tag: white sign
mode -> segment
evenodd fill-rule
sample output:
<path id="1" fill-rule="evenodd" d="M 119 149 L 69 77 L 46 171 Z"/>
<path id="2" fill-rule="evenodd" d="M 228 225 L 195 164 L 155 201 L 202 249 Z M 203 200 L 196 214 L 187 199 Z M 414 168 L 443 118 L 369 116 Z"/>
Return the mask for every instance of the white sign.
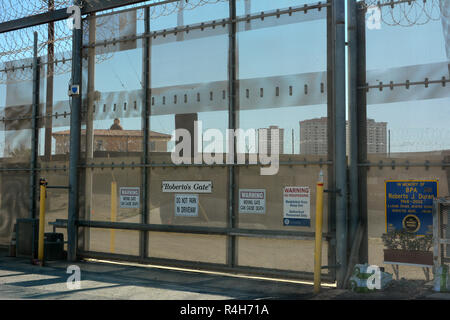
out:
<path id="1" fill-rule="evenodd" d="M 239 213 L 265 214 L 266 208 L 266 189 L 239 189 Z"/>
<path id="2" fill-rule="evenodd" d="M 178 193 L 176 192 L 189 193 L 212 193 L 212 181 L 162 181 L 162 192 L 171 192 Z"/>
<path id="3" fill-rule="evenodd" d="M 199 198 L 198 194 L 175 194 L 175 216 L 197 217 L 198 215 L 198 204 Z"/>
<path id="4" fill-rule="evenodd" d="M 139 208 L 140 206 L 140 188 L 138 187 L 121 187 L 120 190 L 120 208 Z"/>
<path id="5" fill-rule="evenodd" d="M 283 194 L 283 225 L 288 226 L 310 226 L 310 189 L 308 186 L 302 187 L 284 187 Z"/>

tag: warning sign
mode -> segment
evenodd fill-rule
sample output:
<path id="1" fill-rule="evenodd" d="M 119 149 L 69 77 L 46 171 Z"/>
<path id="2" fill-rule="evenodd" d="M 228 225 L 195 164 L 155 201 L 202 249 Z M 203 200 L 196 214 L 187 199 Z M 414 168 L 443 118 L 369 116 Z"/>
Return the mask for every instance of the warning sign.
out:
<path id="1" fill-rule="evenodd" d="M 239 213 L 265 214 L 266 208 L 266 189 L 239 189 Z"/>
<path id="2" fill-rule="evenodd" d="M 138 187 L 121 187 L 120 190 L 120 208 L 139 208 L 140 206 L 140 188 Z"/>
<path id="3" fill-rule="evenodd" d="M 198 194 L 175 194 L 175 216 L 197 217 L 198 216 L 199 198 Z"/>
<path id="4" fill-rule="evenodd" d="M 302 187 L 291 187 L 287 186 L 289 187 L 284 187 L 283 194 L 283 226 L 310 226 L 310 189 L 308 186 Z"/>

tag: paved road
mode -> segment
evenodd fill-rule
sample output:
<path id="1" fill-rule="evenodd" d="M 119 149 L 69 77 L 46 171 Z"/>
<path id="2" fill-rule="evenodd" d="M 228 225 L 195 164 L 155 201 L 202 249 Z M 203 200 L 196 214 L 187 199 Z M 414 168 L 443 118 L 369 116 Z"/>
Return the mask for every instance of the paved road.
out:
<path id="1" fill-rule="evenodd" d="M 408 280 L 394 281 L 392 285 L 384 291 L 366 294 L 353 293 L 348 290 L 339 290 L 332 287 L 324 287 L 319 295 L 314 295 L 311 284 L 300 282 L 278 281 L 253 277 L 197 272 L 151 266 L 135 265 L 94 261 L 82 261 L 75 264 L 80 269 L 80 288 L 68 288 L 67 281 L 74 273 L 67 273 L 67 269 L 70 264 L 66 262 L 50 262 L 46 267 L 33 266 L 28 259 L 6 257 L 4 252 L 0 251 L 0 300 L 18 299 L 47 300 L 160 300 L 255 300 L 265 299 L 288 300 L 370 300 L 385 299 L 394 300 L 401 299 L 429 299 L 450 300 L 450 293 L 437 293 L 432 290 L 433 283 L 416 280 Z"/>
<path id="2" fill-rule="evenodd" d="M 266 299 L 307 299 L 313 297 L 311 285 L 296 283 L 247 278 L 218 274 L 191 272 L 180 270 L 85 261 L 75 263 L 80 269 L 80 288 L 68 289 L 67 284 L 68 278 L 74 274 L 66 274 L 69 264 L 65 262 L 50 262 L 48 266 L 42 267 L 31 265 L 27 259 L 13 258 L 0 256 L 0 299 L 52 299 L 101 300 L 105 299 L 150 300 L 211 300 L 236 299 L 243 300 Z"/>

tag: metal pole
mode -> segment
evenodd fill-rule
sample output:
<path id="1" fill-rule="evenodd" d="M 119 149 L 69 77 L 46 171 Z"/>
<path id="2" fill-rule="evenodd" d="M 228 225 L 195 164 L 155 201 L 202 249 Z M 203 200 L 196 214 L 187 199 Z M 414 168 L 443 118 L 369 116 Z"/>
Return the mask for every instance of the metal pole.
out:
<path id="1" fill-rule="evenodd" d="M 333 54 L 334 50 L 333 45 L 333 29 L 331 25 L 332 18 L 331 1 L 333 0 L 327 0 L 329 5 L 327 8 L 327 119 L 327 137 L 328 161 L 333 164 L 328 166 L 328 188 L 332 189 L 336 189 L 335 180 L 335 167 L 334 163 L 335 159 L 334 122 L 334 112 L 333 81 Z M 336 208 L 336 193 L 330 193 L 327 195 L 328 201 L 328 232 L 333 235 L 332 239 L 328 242 L 328 265 L 337 265 L 336 260 Z M 332 279 L 336 281 L 336 269 L 334 268 L 329 269 L 329 273 Z"/>
<path id="2" fill-rule="evenodd" d="M 228 85 L 229 89 L 228 98 L 229 110 L 228 114 L 229 118 L 229 123 L 228 128 L 234 130 L 236 127 L 236 108 L 238 97 L 237 83 L 236 56 L 236 22 L 229 23 L 229 41 L 228 64 Z M 230 166 L 228 169 L 228 226 L 234 228 L 237 226 L 237 219 L 235 211 L 235 195 L 237 182 L 235 181 L 236 174 L 234 166 Z M 231 268 L 237 264 L 236 244 L 237 240 L 235 236 L 228 236 L 227 255 L 227 263 Z M 232 22 L 236 19 L 236 0 L 229 0 L 229 15 Z M 229 148 L 228 152 L 234 154 L 234 161 L 236 161 L 236 147 L 234 141 L 234 137 L 232 135 L 233 143 L 229 142 Z M 230 149 L 232 146 L 233 150 Z"/>
<path id="3" fill-rule="evenodd" d="M 46 109 L 45 113 L 51 116 L 45 117 L 45 138 L 44 149 L 45 147 L 44 155 L 45 161 L 51 161 L 51 152 L 52 142 L 51 144 L 52 127 L 53 101 L 54 72 L 54 50 L 55 30 L 54 21 L 48 23 L 48 52 L 47 57 L 48 61 L 47 68 L 47 81 L 46 104 Z M 48 0 L 48 11 L 54 11 L 55 7 L 54 0 Z"/>
<path id="4" fill-rule="evenodd" d="M 115 223 L 117 219 L 117 182 L 112 180 L 111 185 L 111 199 L 110 206 L 111 204 L 110 213 L 110 222 Z M 114 253 L 115 251 L 115 229 L 110 229 L 110 253 Z"/>
<path id="5" fill-rule="evenodd" d="M 322 240 L 323 218 L 323 173 L 321 169 L 320 173 L 319 178 L 316 189 L 316 214 L 315 237 L 315 243 L 314 266 L 314 293 L 319 293 L 321 284 L 321 275 L 322 253 Z"/>
<path id="6" fill-rule="evenodd" d="M 333 48 L 333 92 L 335 132 L 335 159 L 336 197 L 336 238 L 337 254 L 336 259 L 339 267 L 337 273 L 337 279 L 338 287 L 343 288 L 345 276 L 347 269 L 347 243 L 348 237 L 347 214 L 347 171 L 346 148 L 346 77 L 345 44 L 345 2 L 341 0 L 332 0 L 332 7 Z"/>
<path id="7" fill-rule="evenodd" d="M 357 13 L 356 0 L 348 0 L 348 40 L 349 49 L 348 54 L 348 75 L 349 79 L 348 84 L 348 92 L 349 104 L 348 113 L 350 138 L 349 167 L 349 189 L 350 194 L 349 229 L 349 243 L 353 244 L 354 242 L 359 221 L 358 180 L 358 134 L 357 89 L 357 35 Z"/>
<path id="8" fill-rule="evenodd" d="M 45 179 L 41 179 L 40 182 L 40 206 L 39 225 L 38 248 L 38 259 L 41 266 L 43 265 L 44 261 L 44 245 L 45 225 L 45 221 L 46 199 L 46 190 L 47 182 Z"/>
<path id="9" fill-rule="evenodd" d="M 368 262 L 368 223 L 367 200 L 367 167 L 363 167 L 359 166 L 358 179 L 358 183 L 359 193 L 358 197 L 359 207 L 359 219 L 363 229 L 363 233 L 359 253 L 359 259 L 360 263 Z M 366 11 L 364 2 L 357 5 L 357 19 L 356 23 L 357 27 L 357 82 L 356 84 L 358 88 L 366 85 L 366 49 L 365 26 L 365 17 Z M 358 90 L 356 98 L 357 100 L 357 115 L 358 157 L 358 162 L 359 164 L 367 162 L 367 103 L 366 90 Z"/>
<path id="10" fill-rule="evenodd" d="M 38 36 L 37 32 L 34 32 L 34 41 L 33 72 L 33 89 L 32 106 L 31 137 L 31 155 L 30 164 L 31 168 L 30 175 L 30 218 L 34 219 L 36 210 L 36 172 L 38 152 L 38 132 L 37 117 L 39 108 L 40 92 L 40 60 L 38 57 L 38 53 L 37 49 L 38 43 Z"/>
<path id="11" fill-rule="evenodd" d="M 95 61 L 96 57 L 95 53 L 96 49 L 95 47 L 88 47 L 88 61 L 87 104 L 86 127 L 86 163 L 92 163 L 94 156 L 94 115 L 95 93 Z M 85 219 L 90 221 L 92 212 L 93 177 L 93 169 L 86 168 L 85 173 Z M 96 37 L 96 24 L 95 13 L 90 15 L 89 24 L 89 44 L 95 43 Z M 83 235 L 83 246 L 84 250 L 89 251 L 90 241 L 90 228 L 85 228 Z"/>
<path id="12" fill-rule="evenodd" d="M 149 119 L 151 112 L 151 105 L 150 101 L 151 97 L 150 85 L 151 49 L 151 37 L 145 37 L 143 45 L 143 54 L 144 58 L 143 65 L 143 82 L 144 98 L 142 110 L 143 149 L 143 159 L 142 161 L 146 166 L 149 162 L 149 155 L 150 123 Z M 142 170 L 142 208 L 141 223 L 146 224 L 148 223 L 149 208 L 148 204 L 149 186 L 149 167 L 145 166 Z M 140 256 L 142 261 L 148 256 L 148 232 L 142 231 L 140 234 Z M 144 21 L 146 34 L 150 34 L 150 8 L 146 7 L 145 10 Z"/>
<path id="13" fill-rule="evenodd" d="M 81 92 L 82 78 L 82 29 L 73 28 L 72 51 L 72 85 L 78 85 L 80 89 L 80 93 L 71 97 L 71 110 L 70 133 L 70 148 L 69 171 L 69 188 L 68 228 L 67 230 L 68 238 L 67 257 L 68 261 L 75 261 L 77 257 L 77 229 L 76 222 L 78 218 L 79 203 L 78 202 L 78 170 L 80 150 L 80 139 L 81 123 L 80 114 L 82 102 Z M 79 0 L 74 0 L 74 5 L 81 5 Z"/>

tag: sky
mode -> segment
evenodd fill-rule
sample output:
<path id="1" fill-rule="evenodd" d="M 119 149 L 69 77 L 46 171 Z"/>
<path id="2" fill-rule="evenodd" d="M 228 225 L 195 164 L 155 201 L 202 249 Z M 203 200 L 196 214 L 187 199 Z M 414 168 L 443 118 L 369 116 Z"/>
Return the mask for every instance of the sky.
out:
<path id="1" fill-rule="evenodd" d="M 305 22 L 252 30 L 238 33 L 239 63 L 239 79 L 292 75 L 311 72 L 326 72 L 326 19 Z M 367 113 L 369 118 L 388 123 L 388 128 L 391 132 L 391 152 L 405 152 L 450 149 L 450 132 L 448 124 L 450 117 L 450 98 L 378 104 L 369 104 Z M 153 88 L 227 80 L 228 36 L 224 34 L 200 39 L 156 45 L 152 47 L 151 83 Z M 432 21 L 426 24 L 408 27 L 382 25 L 380 30 L 367 30 L 367 70 L 387 69 L 383 82 L 388 84 L 391 68 L 448 61 L 445 50 L 445 44 L 441 21 Z M 260 128 L 276 125 L 285 129 L 284 149 L 286 153 L 299 153 L 299 121 L 326 116 L 326 104 L 303 106 L 282 105 L 287 100 L 281 100 L 278 108 L 239 111 L 239 127 L 243 129 Z M 141 88 L 142 48 L 138 48 L 109 54 L 107 59 L 96 65 L 96 90 L 103 92 L 137 90 Z M 192 24 L 210 20 L 227 18 L 228 14 L 228 2 L 220 2 L 184 11 L 184 24 Z M 228 112 L 216 110 L 212 105 L 207 112 L 198 113 L 204 129 L 215 128 L 225 131 L 228 126 Z M 252 13 L 312 3 L 307 0 L 253 0 L 251 6 Z M 151 130 L 171 134 L 174 129 L 174 115 L 151 116 Z M 66 100 L 69 74 L 56 76 L 54 100 Z M 177 26 L 177 13 L 164 17 L 160 17 L 151 21 L 152 30 L 160 30 Z M 141 118 L 125 118 L 121 120 L 125 129 L 141 129 Z M 113 120 L 96 120 L 93 126 L 98 129 L 108 129 Z M 238 0 L 237 16 L 245 14 L 244 0 Z M 0 108 L 4 105 L 5 86 L 0 84 Z M 138 19 L 137 33 L 143 33 L 143 21 Z M 59 127 L 54 130 L 67 130 L 69 127 Z M 291 137 L 294 132 L 294 145 Z M 409 79 L 420 81 L 424 79 Z"/>

